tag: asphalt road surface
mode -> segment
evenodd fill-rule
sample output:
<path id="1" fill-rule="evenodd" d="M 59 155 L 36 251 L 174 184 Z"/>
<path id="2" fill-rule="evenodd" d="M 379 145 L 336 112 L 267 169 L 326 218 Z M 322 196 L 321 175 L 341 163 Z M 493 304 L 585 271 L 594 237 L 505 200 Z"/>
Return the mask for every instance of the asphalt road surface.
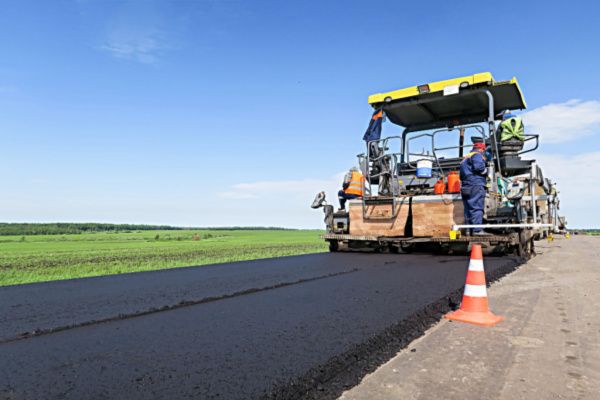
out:
<path id="1" fill-rule="evenodd" d="M 464 283 L 468 257 L 401 254 L 324 253 L 319 254 L 56 282 L 0 288 L 0 399 L 109 399 L 174 398 L 223 399 L 334 397 L 389 357 L 411 338 L 423 332 L 428 324 L 421 322 L 433 314 L 447 311 L 451 296 L 455 301 Z M 514 269 L 518 263 L 513 257 L 489 258 L 485 260 L 487 275 L 498 277 Z"/>

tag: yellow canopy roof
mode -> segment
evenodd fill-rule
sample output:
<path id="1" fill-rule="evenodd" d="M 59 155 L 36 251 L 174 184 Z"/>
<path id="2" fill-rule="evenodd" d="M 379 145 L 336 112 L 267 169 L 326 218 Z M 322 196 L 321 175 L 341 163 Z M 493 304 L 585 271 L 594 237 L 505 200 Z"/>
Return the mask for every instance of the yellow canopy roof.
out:
<path id="1" fill-rule="evenodd" d="M 516 78 L 506 81 L 495 81 L 491 73 L 486 72 L 473 75 L 419 85 L 384 93 L 380 93 L 369 96 L 369 104 L 376 108 L 383 108 L 391 122 L 406 127 L 433 125 L 439 126 L 481 122 L 487 120 L 489 113 L 489 103 L 486 90 L 492 94 L 494 102 L 494 114 L 499 113 L 504 110 L 526 109 L 526 104 Z"/>

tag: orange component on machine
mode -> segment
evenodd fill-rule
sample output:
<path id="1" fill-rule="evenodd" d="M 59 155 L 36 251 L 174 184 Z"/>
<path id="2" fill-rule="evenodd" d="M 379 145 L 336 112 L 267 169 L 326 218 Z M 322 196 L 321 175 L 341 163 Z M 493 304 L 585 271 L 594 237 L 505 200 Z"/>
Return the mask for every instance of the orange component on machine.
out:
<path id="1" fill-rule="evenodd" d="M 443 179 L 441 179 L 437 181 L 437 182 L 434 186 L 434 193 L 437 194 L 444 194 L 446 187 L 445 183 L 444 183 Z"/>
<path id="2" fill-rule="evenodd" d="M 363 188 L 365 179 L 361 172 L 353 171 L 352 174 L 351 180 L 348 186 L 344 191 L 347 194 L 351 194 L 359 196 L 363 196 Z"/>
<path id="3" fill-rule="evenodd" d="M 457 172 L 453 171 L 449 173 L 448 178 L 448 193 L 460 193 L 461 184 L 460 183 L 460 178 Z"/>

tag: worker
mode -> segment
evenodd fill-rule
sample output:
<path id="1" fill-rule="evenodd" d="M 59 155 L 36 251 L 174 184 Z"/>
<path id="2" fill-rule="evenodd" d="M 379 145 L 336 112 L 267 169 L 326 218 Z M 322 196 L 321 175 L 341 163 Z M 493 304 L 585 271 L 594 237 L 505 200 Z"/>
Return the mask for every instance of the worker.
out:
<path id="1" fill-rule="evenodd" d="M 471 225 L 481 225 L 483 222 L 483 215 L 485 202 L 487 178 L 486 153 L 486 146 L 482 138 L 472 137 L 473 147 L 471 152 L 465 156 L 460 165 L 461 195 L 464 209 L 465 223 Z M 488 236 L 481 228 L 472 228 L 472 234 L 478 236 Z M 468 228 L 465 235 L 471 235 Z"/>
<path id="2" fill-rule="evenodd" d="M 363 174 L 356 167 L 352 167 L 346 174 L 343 181 L 342 187 L 343 189 L 338 192 L 338 196 L 340 204 L 340 211 L 345 209 L 345 204 L 348 199 L 352 199 L 359 198 L 363 196 L 363 189 L 365 180 Z"/>
<path id="3" fill-rule="evenodd" d="M 502 121 L 499 126 L 496 135 L 500 137 L 500 141 L 503 142 L 513 139 L 516 139 L 522 142 L 525 140 L 524 131 L 524 125 L 521 118 L 512 114 L 508 113 L 504 113 L 502 116 Z"/>

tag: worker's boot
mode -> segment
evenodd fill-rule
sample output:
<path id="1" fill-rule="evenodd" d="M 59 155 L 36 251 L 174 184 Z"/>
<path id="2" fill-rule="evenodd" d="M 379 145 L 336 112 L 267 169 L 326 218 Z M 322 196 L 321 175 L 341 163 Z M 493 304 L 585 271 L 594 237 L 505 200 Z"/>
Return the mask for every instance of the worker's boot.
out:
<path id="1" fill-rule="evenodd" d="M 481 231 L 473 232 L 473 236 L 479 237 L 492 236 L 490 233 L 484 232 L 482 229 Z"/>

